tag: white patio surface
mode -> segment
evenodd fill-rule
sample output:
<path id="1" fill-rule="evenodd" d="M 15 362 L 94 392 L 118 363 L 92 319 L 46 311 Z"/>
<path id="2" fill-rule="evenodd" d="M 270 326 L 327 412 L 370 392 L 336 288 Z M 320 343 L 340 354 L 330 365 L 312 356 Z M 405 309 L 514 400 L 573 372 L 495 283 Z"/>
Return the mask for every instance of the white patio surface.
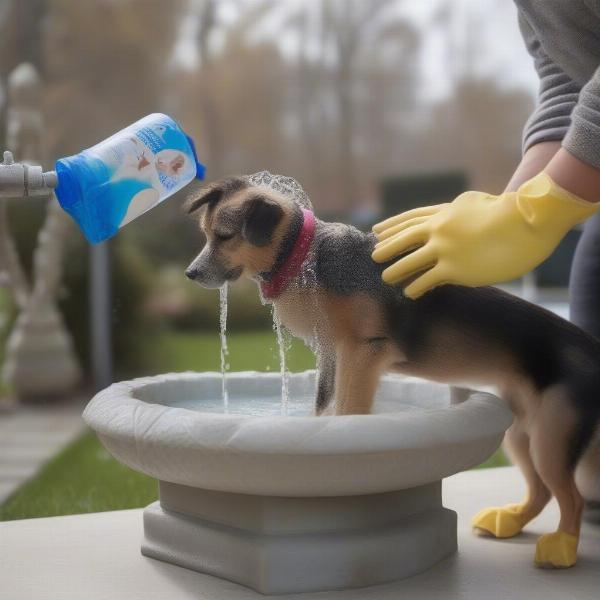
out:
<path id="1" fill-rule="evenodd" d="M 142 510 L 130 510 L 74 516 L 37 519 L 0 523 L 0 597 L 4 600 L 178 600 L 254 600 L 265 597 L 238 585 L 144 557 L 139 553 L 142 530 Z M 469 518 L 482 507 L 520 500 L 524 487 L 519 472 L 512 467 L 462 473 L 447 479 L 444 485 L 445 504 L 458 512 L 459 552 L 428 571 L 412 578 L 381 586 L 346 591 L 286 596 L 300 600 L 397 600 L 402 598 L 436 600 L 553 599 L 597 600 L 600 596 L 600 526 L 585 525 L 582 533 L 579 562 L 573 569 L 559 571 L 535 569 L 532 562 L 536 539 L 540 534 L 554 530 L 558 517 L 557 507 L 553 503 L 517 539 L 501 541 L 477 537 L 470 532 Z"/>
<path id="2" fill-rule="evenodd" d="M 51 404 L 40 406 L 19 406 L 11 413 L 0 413 L 0 505 L 21 485 L 36 474 L 42 466 L 65 446 L 85 430 L 85 425 L 80 416 L 85 404 L 83 400 L 73 400 L 55 405 Z"/>

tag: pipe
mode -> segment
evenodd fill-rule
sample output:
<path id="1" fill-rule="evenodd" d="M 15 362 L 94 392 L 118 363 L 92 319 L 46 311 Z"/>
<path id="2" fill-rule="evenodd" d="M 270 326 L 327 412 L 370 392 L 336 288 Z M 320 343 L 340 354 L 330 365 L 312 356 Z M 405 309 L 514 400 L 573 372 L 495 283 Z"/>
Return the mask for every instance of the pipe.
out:
<path id="1" fill-rule="evenodd" d="M 19 163 L 15 163 L 11 151 L 5 151 L 3 157 L 3 161 L 0 165 L 0 198 L 40 197 L 49 195 L 56 187 L 58 183 L 56 172 L 52 171 L 44 173 L 41 166 L 36 166 Z"/>

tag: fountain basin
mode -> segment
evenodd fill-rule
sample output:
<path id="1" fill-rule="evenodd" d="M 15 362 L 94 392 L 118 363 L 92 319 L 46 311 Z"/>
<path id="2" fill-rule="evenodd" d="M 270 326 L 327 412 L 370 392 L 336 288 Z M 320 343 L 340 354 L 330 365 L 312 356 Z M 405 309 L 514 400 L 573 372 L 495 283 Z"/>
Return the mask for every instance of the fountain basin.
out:
<path id="1" fill-rule="evenodd" d="M 278 374 L 243 372 L 228 375 L 230 414 L 222 414 L 220 405 L 221 375 L 217 373 L 169 374 L 115 384 L 95 396 L 85 410 L 84 418 L 110 453 L 129 467 L 159 479 L 160 500 L 145 509 L 143 554 L 235 581 L 267 594 L 316 591 L 373 585 L 412 575 L 434 564 L 456 550 L 456 515 L 441 505 L 441 479 L 481 463 L 496 450 L 513 417 L 505 403 L 489 393 L 474 393 L 462 404 L 450 405 L 447 386 L 388 375 L 381 381 L 372 415 L 329 417 L 279 416 L 280 378 Z M 290 375 L 290 396 L 307 400 L 300 403 L 308 414 L 315 387 L 314 371 Z M 261 416 L 245 415 L 239 405 L 260 405 Z M 303 414 L 293 402 L 288 414 Z"/>

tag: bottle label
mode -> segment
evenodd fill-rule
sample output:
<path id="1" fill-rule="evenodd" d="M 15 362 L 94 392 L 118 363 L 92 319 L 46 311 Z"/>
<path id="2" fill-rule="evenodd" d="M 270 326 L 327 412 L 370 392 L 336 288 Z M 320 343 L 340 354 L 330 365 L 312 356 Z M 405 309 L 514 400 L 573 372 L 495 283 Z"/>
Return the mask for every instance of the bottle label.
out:
<path id="1" fill-rule="evenodd" d="M 172 120 L 162 115 L 150 115 L 95 146 L 89 149 L 89 153 L 103 162 L 110 172 L 110 182 L 121 195 L 125 187 L 131 190 L 128 207 L 119 226 L 124 225 L 182 188 L 195 178 L 196 172 L 195 158 L 185 135 Z"/>

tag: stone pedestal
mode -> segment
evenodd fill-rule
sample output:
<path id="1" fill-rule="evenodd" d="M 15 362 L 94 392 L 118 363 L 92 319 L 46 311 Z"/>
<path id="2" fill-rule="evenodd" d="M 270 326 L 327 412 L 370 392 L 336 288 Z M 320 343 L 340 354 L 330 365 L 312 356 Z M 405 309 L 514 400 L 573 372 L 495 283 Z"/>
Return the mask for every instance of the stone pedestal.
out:
<path id="1" fill-rule="evenodd" d="M 310 498 L 264 496 L 210 491 L 160 481 L 160 500 L 144 510 L 144 539 L 141 552 L 147 556 L 242 584 L 264 594 L 279 594 L 323 591 L 375 585 L 407 577 L 425 570 L 456 550 L 456 513 L 441 506 L 441 481 L 399 491 L 366 495 Z"/>
<path id="2" fill-rule="evenodd" d="M 513 417 L 506 403 L 487 393 L 471 393 L 461 404 L 451 405 L 447 386 L 392 376 L 382 377 L 371 415 L 289 417 L 210 412 L 213 399 L 221 397 L 221 373 L 185 373 L 163 375 L 114 384 L 96 395 L 84 411 L 84 418 L 110 453 L 126 465 L 159 480 L 161 499 L 144 510 L 144 555 L 243 584 L 265 594 L 299 593 L 369 586 L 388 582 L 421 572 L 456 550 L 456 515 L 441 505 L 441 480 L 457 472 L 480 464 L 496 450 Z M 280 406 L 281 381 L 278 374 L 243 372 L 228 375 L 229 400 L 254 402 L 258 397 Z M 290 374 L 290 397 L 305 398 L 315 393 L 315 372 Z"/>
<path id="3" fill-rule="evenodd" d="M 72 392 L 81 380 L 81 373 L 73 351 L 71 340 L 65 328 L 60 314 L 52 302 L 40 303 L 35 309 L 25 308 L 19 316 L 7 343 L 6 360 L 2 374 L 20 399 L 33 401 L 59 397 Z"/>

